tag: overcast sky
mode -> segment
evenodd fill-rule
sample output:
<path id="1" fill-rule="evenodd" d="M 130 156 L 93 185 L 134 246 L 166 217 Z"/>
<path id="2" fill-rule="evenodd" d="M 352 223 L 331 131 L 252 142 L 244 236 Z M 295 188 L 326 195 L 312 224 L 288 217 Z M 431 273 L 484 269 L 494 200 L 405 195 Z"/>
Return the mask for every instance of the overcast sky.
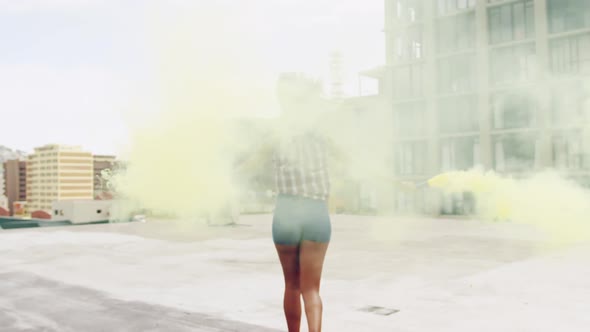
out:
<path id="1" fill-rule="evenodd" d="M 34 147 L 50 143 L 79 145 L 96 154 L 116 153 L 119 145 L 127 140 L 126 120 L 123 114 L 130 101 L 150 93 L 148 84 L 153 49 L 149 47 L 151 35 L 146 25 L 149 3 L 174 15 L 188 5 L 213 3 L 235 13 L 243 13 L 265 24 L 250 32 L 264 35 L 265 50 L 273 60 L 268 63 L 269 71 L 276 73 L 283 71 L 301 71 L 327 80 L 330 51 L 339 50 L 343 53 L 346 92 L 351 95 L 357 93 L 356 72 L 383 64 L 383 0 L 348 1 L 338 0 L 150 0 L 0 0 L 0 131 L 0 145 L 31 152 Z"/>

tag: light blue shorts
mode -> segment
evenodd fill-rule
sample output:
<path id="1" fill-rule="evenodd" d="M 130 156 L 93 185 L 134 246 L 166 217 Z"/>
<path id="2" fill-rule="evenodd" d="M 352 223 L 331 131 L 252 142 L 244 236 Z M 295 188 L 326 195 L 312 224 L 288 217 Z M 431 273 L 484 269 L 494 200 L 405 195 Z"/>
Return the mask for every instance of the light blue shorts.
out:
<path id="1" fill-rule="evenodd" d="M 280 194 L 277 198 L 273 219 L 272 230 L 273 240 L 276 244 L 285 245 L 298 245 L 304 240 L 323 243 L 329 242 L 331 237 L 331 225 L 328 207 L 326 201 L 307 198 L 303 197 Z"/>

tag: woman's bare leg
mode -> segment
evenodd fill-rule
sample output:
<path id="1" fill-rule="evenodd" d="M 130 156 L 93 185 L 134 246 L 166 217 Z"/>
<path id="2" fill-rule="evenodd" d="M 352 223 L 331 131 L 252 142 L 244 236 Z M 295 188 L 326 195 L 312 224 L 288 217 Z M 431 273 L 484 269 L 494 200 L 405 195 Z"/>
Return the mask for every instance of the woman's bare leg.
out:
<path id="1" fill-rule="evenodd" d="M 289 332 L 300 332 L 301 312 L 301 292 L 300 285 L 299 262 L 299 246 L 295 245 L 278 245 L 277 243 L 276 247 L 283 271 L 285 283 L 284 300 L 284 310 Z"/>
<path id="2" fill-rule="evenodd" d="M 302 241 L 299 254 L 300 278 L 301 293 L 303 297 L 309 332 L 320 332 L 322 324 L 322 315 L 323 307 L 321 298 L 319 294 L 321 277 L 325 255 L 328 247 L 328 243 L 323 243 L 308 241 Z"/>

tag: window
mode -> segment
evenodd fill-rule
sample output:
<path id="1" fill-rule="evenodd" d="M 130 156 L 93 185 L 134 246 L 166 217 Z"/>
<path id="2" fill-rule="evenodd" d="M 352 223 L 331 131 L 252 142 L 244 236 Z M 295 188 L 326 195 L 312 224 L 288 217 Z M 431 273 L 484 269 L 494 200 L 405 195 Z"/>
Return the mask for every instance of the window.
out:
<path id="1" fill-rule="evenodd" d="M 456 97 L 440 99 L 438 103 L 439 113 L 439 129 L 440 133 L 445 134 L 471 132 L 477 131 L 479 127 L 479 113 L 477 109 L 476 96 L 469 96 L 467 97 Z"/>
<path id="2" fill-rule="evenodd" d="M 501 94 L 497 94 L 492 97 L 492 105 L 494 129 L 503 129 L 526 128 L 531 126 L 534 120 L 535 106 L 535 101 L 529 96 L 525 94 L 513 93 L 505 93 Z"/>
<path id="3" fill-rule="evenodd" d="M 395 61 L 400 62 L 422 59 L 423 55 L 422 26 L 414 26 L 406 29 L 404 33 L 399 35 L 395 40 Z"/>
<path id="4" fill-rule="evenodd" d="M 491 44 L 534 38 L 534 9 L 532 0 L 526 0 L 493 7 L 488 10 L 489 32 L 489 39 Z"/>
<path id="5" fill-rule="evenodd" d="M 396 14 L 397 19 L 401 21 L 406 23 L 410 23 L 422 20 L 423 16 L 423 11 L 422 0 L 397 0 L 395 8 Z"/>
<path id="6" fill-rule="evenodd" d="M 475 86 L 475 57 L 471 55 L 459 55 L 457 56 L 449 57 L 438 60 L 438 91 L 441 93 L 454 93 L 472 91 Z"/>
<path id="7" fill-rule="evenodd" d="M 479 163 L 480 151 L 479 139 L 476 137 L 462 137 L 458 138 L 446 139 L 441 142 L 441 171 L 462 170 L 467 170 L 472 168 Z"/>
<path id="8" fill-rule="evenodd" d="M 551 101 L 552 124 L 556 127 L 574 125 L 582 125 L 590 123 L 590 108 L 588 106 L 590 101 L 586 92 L 585 92 L 587 88 L 582 85 L 582 82 L 575 82 L 567 84 L 559 84 L 559 86 L 554 86 L 552 90 L 553 94 Z"/>
<path id="9" fill-rule="evenodd" d="M 504 84 L 529 81 L 535 77 L 537 66 L 535 48 L 535 44 L 522 45 L 510 47 L 505 47 L 492 50 L 490 61 L 491 66 L 490 75 L 490 80 L 493 85 L 500 85 Z"/>
<path id="10" fill-rule="evenodd" d="M 439 15 L 446 15 L 450 14 L 469 9 L 475 7 L 477 0 L 438 0 L 438 11 Z"/>
<path id="11" fill-rule="evenodd" d="M 555 74 L 586 74 L 590 73 L 590 34 L 586 34 L 582 35 L 557 39 L 550 42 L 550 60 L 552 72 Z"/>
<path id="12" fill-rule="evenodd" d="M 99 210 L 96 210 L 97 215 L 98 214 L 102 213 L 102 210 L 98 209 Z"/>
<path id="13" fill-rule="evenodd" d="M 413 136 L 424 135 L 426 119 L 425 118 L 425 107 L 424 103 L 419 102 L 417 103 L 405 103 L 396 105 L 394 111 L 394 121 L 395 135 L 400 136 Z"/>
<path id="14" fill-rule="evenodd" d="M 549 28 L 552 33 L 559 33 L 583 28 L 590 27 L 590 2 L 586 0 L 548 0 L 548 5 L 547 3 Z"/>
<path id="15" fill-rule="evenodd" d="M 469 13 L 469 14 L 445 18 L 438 21 L 437 26 L 437 51 L 440 53 L 447 53 L 470 49 L 474 48 L 475 42 L 475 17 L 474 13 Z"/>
<path id="16" fill-rule="evenodd" d="M 586 170 L 590 169 L 590 145 L 583 140 L 583 135 L 579 132 L 571 132 L 560 134 L 554 136 L 552 141 L 553 159 L 554 166 L 559 169 L 566 170 Z"/>
<path id="17" fill-rule="evenodd" d="M 413 142 L 404 142 L 398 144 L 396 154 L 396 170 L 397 174 L 402 175 L 423 174 L 425 173 L 426 155 L 426 142 L 422 141 L 417 141 Z"/>
<path id="18" fill-rule="evenodd" d="M 514 172 L 529 171 L 533 169 L 535 164 L 536 150 L 536 140 L 534 136 L 528 135 L 509 135 L 496 138 L 494 144 L 494 164 L 495 170 L 502 172 Z"/>
<path id="19" fill-rule="evenodd" d="M 420 64 L 415 64 L 413 65 L 408 65 L 399 67 L 394 70 L 393 77 L 393 89 L 394 87 L 393 95 L 395 99 L 408 99 L 417 98 L 422 95 L 422 84 L 423 66 Z"/>

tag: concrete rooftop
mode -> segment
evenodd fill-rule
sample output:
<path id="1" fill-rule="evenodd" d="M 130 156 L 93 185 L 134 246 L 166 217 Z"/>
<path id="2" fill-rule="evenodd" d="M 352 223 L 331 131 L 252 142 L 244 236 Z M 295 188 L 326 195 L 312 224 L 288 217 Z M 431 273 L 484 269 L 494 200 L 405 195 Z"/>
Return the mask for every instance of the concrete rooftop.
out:
<path id="1" fill-rule="evenodd" d="M 11 230 L 0 231 L 0 326 L 6 331 L 285 331 L 282 309 L 282 274 L 270 237 L 270 216 L 242 216 L 238 227 L 208 227 L 188 222 L 171 221 Z M 325 331 L 587 331 L 590 324 L 590 244 L 582 244 L 556 249 L 547 247 L 542 234 L 531 227 L 507 223 L 485 223 L 467 220 L 333 216 L 333 240 L 327 256 L 322 287 Z M 375 312 L 363 310 L 370 306 L 386 308 Z M 400 310 L 390 315 L 379 315 L 388 309 Z"/>

